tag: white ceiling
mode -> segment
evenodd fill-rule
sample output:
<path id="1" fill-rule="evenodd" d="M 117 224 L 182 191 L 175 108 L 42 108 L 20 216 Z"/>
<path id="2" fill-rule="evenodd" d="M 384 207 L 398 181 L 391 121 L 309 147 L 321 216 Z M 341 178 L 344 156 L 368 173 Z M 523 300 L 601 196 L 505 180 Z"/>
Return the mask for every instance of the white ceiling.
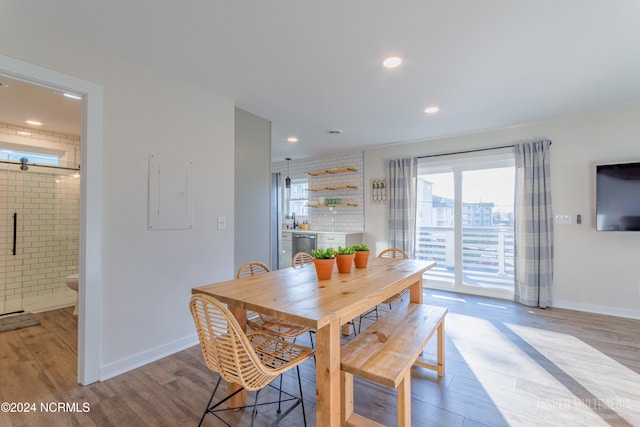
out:
<path id="1" fill-rule="evenodd" d="M 166 72 L 235 100 L 237 106 L 273 122 L 272 159 L 309 157 L 375 145 L 431 139 L 605 109 L 640 101 L 640 0 L 481 0 L 400 0 L 392 1 L 370 0 L 209 0 L 205 1 L 139 0 L 134 2 L 61 0 L 57 1 L 10 2 L 2 12 L 24 14 L 37 25 Z M 405 60 L 400 69 L 386 70 L 381 67 L 382 58 L 393 53 Z M 442 108 L 439 114 L 428 117 L 422 110 L 432 104 Z M 295 145 L 285 141 L 292 134 L 301 140 Z M 326 133 L 330 128 L 344 131 L 338 136 Z M 0 104 L 0 119 L 7 114 L 4 103 Z M 58 121 L 61 117 L 47 121 L 53 126 Z"/>

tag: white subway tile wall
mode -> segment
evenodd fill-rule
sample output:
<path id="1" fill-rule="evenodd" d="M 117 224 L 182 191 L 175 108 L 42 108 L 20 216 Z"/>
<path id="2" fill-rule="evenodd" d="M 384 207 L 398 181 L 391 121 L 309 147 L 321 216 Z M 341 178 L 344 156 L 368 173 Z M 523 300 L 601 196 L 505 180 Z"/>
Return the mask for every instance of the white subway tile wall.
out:
<path id="1" fill-rule="evenodd" d="M 71 171 L 30 166 L 28 171 L 21 171 L 14 165 L 0 164 L 0 311 L 7 312 L 19 310 L 31 311 L 44 310 L 74 303 L 77 295 L 65 285 L 65 277 L 78 272 L 80 216 L 80 178 Z M 16 144 L 63 150 L 67 153 L 67 163 L 80 164 L 80 137 L 38 131 L 0 123 L 0 141 Z M 16 255 L 12 255 L 13 243 L 13 213 L 17 213 L 16 232 Z M 21 130 L 32 133 L 27 137 L 21 137 L 16 133 Z"/>
<path id="2" fill-rule="evenodd" d="M 284 179 L 288 176 L 293 179 L 308 178 L 310 188 L 344 185 L 358 186 L 356 189 L 309 191 L 309 203 L 313 204 L 318 202 L 320 198 L 331 199 L 340 199 L 343 203 L 350 203 L 357 206 L 310 207 L 308 217 L 296 217 L 297 222 L 308 221 L 311 230 L 320 231 L 355 232 L 362 232 L 364 228 L 364 210 L 363 151 L 336 155 L 302 159 L 292 159 L 287 166 L 287 160 L 272 163 L 272 171 L 281 173 L 284 189 Z M 356 168 L 358 171 L 344 173 L 313 176 L 307 175 L 307 172 L 346 167 Z"/>

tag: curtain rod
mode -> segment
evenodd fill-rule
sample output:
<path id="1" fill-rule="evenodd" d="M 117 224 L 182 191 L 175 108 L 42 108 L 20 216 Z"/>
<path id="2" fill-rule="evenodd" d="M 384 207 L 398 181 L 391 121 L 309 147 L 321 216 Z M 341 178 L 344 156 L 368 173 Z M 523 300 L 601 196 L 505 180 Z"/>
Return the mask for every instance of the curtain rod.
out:
<path id="1" fill-rule="evenodd" d="M 494 150 L 506 148 L 511 148 L 515 147 L 515 143 L 511 145 L 508 145 L 493 147 L 468 150 L 453 152 L 436 154 L 430 155 L 419 156 L 416 158 L 420 159 L 427 158 L 444 156 L 460 154 L 464 154 L 478 152 Z M 550 145 L 552 144 L 550 141 Z"/>
<path id="2" fill-rule="evenodd" d="M 59 166 L 51 165 L 47 165 L 32 163 L 27 163 L 27 166 L 41 167 L 48 168 L 61 169 L 73 171 L 80 171 L 80 167 L 76 168 Z M 19 162 L 3 160 L 0 160 L 0 163 L 17 165 L 21 165 L 21 163 Z"/>

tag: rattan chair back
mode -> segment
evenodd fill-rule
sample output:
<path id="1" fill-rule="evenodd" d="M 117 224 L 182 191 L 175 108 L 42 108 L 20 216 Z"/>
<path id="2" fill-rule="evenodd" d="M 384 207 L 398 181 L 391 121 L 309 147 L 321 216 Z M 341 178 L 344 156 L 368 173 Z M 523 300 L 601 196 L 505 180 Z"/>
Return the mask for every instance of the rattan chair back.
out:
<path id="1" fill-rule="evenodd" d="M 303 252 L 298 252 L 300 253 L 295 254 L 293 258 L 292 259 L 292 267 L 294 268 L 298 268 L 303 267 L 307 265 L 313 264 L 313 257 L 307 253 Z"/>
<path id="2" fill-rule="evenodd" d="M 266 265 L 260 262 L 256 261 L 247 262 L 240 266 L 236 275 L 237 278 L 242 278 L 252 276 L 269 272 L 270 270 Z"/>
<path id="3" fill-rule="evenodd" d="M 405 259 L 409 259 L 409 257 L 407 253 L 401 249 L 397 248 L 389 248 L 384 250 L 378 254 L 378 257 L 383 258 L 390 258 L 399 259 L 403 258 Z"/>

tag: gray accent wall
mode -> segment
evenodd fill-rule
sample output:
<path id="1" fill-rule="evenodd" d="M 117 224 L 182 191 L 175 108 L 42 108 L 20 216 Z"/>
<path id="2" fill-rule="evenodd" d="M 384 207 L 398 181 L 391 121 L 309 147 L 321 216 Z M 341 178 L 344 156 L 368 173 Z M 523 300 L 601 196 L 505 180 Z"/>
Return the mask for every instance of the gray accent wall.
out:
<path id="1" fill-rule="evenodd" d="M 235 197 L 234 264 L 236 271 L 242 263 L 249 261 L 259 261 L 270 266 L 270 192 L 271 170 L 271 122 L 235 107 Z"/>

